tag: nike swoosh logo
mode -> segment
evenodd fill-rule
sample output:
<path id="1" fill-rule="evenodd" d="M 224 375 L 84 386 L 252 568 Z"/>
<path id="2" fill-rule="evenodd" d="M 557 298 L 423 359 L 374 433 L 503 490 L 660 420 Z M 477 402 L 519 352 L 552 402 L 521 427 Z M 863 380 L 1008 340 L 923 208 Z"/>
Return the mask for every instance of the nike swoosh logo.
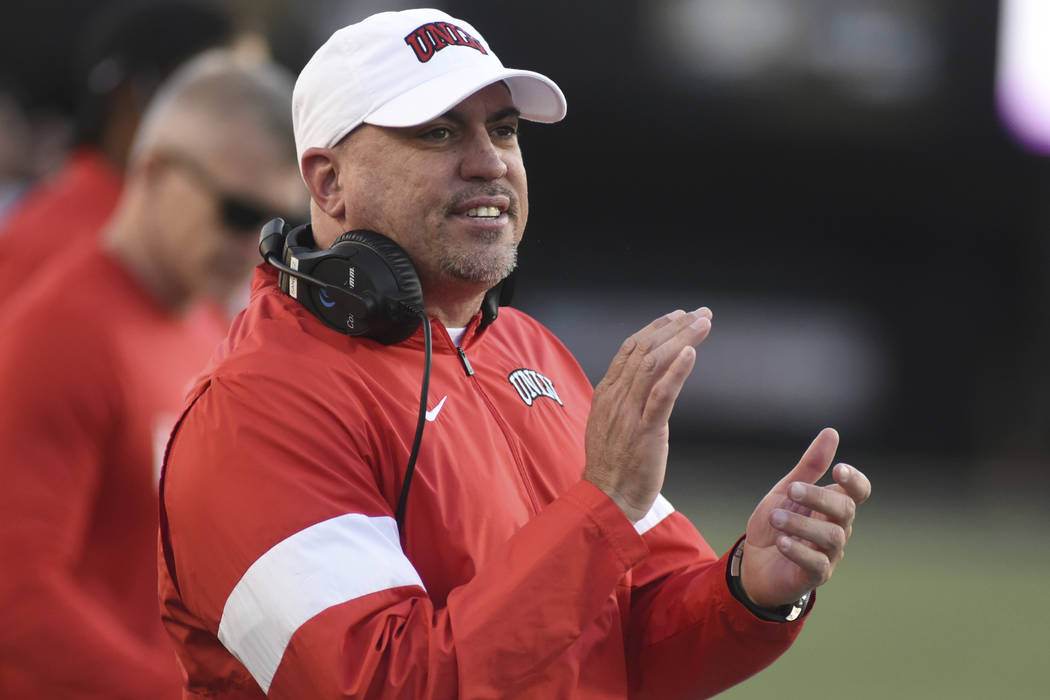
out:
<path id="1" fill-rule="evenodd" d="M 327 290 L 322 288 L 319 294 L 320 301 L 322 305 L 329 308 L 335 305 L 335 302 L 328 297 Z"/>
<path id="2" fill-rule="evenodd" d="M 427 410 L 425 414 L 425 418 L 428 422 L 432 422 L 436 419 L 442 408 L 448 396 L 444 396 L 441 400 L 433 409 Z"/>

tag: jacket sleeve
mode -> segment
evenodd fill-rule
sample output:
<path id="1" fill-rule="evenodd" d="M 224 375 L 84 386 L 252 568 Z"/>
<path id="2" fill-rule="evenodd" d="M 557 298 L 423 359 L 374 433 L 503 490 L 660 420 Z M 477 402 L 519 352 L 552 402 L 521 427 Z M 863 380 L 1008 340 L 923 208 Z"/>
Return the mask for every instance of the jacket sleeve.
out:
<path id="1" fill-rule="evenodd" d="M 770 664 L 789 647 L 801 630 L 802 619 L 785 623 L 763 621 L 751 613 L 730 593 L 726 578 L 729 553 L 719 558 L 691 523 L 661 496 L 653 510 L 663 509 L 662 518 L 642 535 L 651 552 L 632 572 L 632 609 L 629 645 L 631 698 L 705 698 L 715 695 L 753 675 Z"/>
<path id="2" fill-rule="evenodd" d="M 0 517 L 0 681 L 40 688 L 78 688 L 82 697 L 117 698 L 176 697 L 179 683 L 171 653 L 162 654 L 136 638 L 80 580 L 75 562 L 89 534 L 94 494 L 102 486 L 102 457 L 109 428 L 120 417 L 104 391 L 98 390 L 113 373 L 89 338 L 75 345 L 62 341 L 43 326 L 62 321 L 48 315 L 43 321 L 4 326 L 0 345 Z"/>
<path id="3" fill-rule="evenodd" d="M 608 497 L 591 485 L 581 481 L 529 521 L 485 562 L 467 583 L 451 591 L 445 606 L 436 608 L 400 545 L 390 506 L 371 468 L 367 429 L 328 440 L 323 437 L 331 426 L 320 407 L 302 412 L 294 393 L 273 385 L 263 394 L 244 401 L 244 386 L 229 391 L 229 378 L 211 384 L 185 417 L 174 438 L 167 463 L 164 490 L 174 567 L 183 605 L 244 665 L 270 698 L 468 698 L 543 697 L 544 673 L 555 664 L 572 665 L 573 644 L 607 605 L 614 605 L 617 586 L 646 553 L 645 543 Z M 297 413 L 299 421 L 272 418 Z"/>

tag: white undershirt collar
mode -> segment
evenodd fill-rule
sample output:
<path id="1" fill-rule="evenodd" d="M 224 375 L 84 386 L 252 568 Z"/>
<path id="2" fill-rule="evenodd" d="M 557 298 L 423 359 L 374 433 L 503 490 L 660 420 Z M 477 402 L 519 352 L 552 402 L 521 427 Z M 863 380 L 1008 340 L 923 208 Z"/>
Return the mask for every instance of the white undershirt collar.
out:
<path id="1" fill-rule="evenodd" d="M 454 328 L 450 327 L 446 329 L 453 342 L 454 345 L 459 346 L 466 331 L 466 327 Z"/>

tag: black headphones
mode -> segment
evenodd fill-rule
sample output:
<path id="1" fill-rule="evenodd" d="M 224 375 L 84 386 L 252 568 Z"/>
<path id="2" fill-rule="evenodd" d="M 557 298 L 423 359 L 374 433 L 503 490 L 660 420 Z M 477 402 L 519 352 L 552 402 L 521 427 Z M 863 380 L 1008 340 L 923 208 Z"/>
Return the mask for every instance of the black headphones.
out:
<path id="1" fill-rule="evenodd" d="M 372 231 L 357 230 L 344 233 L 326 250 L 317 250 L 310 224 L 301 225 L 289 231 L 283 219 L 276 218 L 267 223 L 261 231 L 259 249 L 264 260 L 281 271 L 279 282 L 280 288 L 298 301 L 329 328 L 345 334 L 372 338 L 384 344 L 398 343 L 408 338 L 419 328 L 424 313 L 421 283 L 409 257 L 399 245 L 387 237 Z"/>
<path id="2" fill-rule="evenodd" d="M 416 331 L 424 317 L 421 282 L 406 252 L 394 240 L 373 231 L 357 230 L 344 233 L 326 250 L 317 250 L 310 224 L 305 224 L 290 230 L 282 218 L 274 218 L 261 229 L 259 251 L 264 260 L 281 271 L 279 282 L 280 288 L 298 301 L 329 328 L 348 335 L 368 337 L 385 344 L 394 344 L 406 339 Z M 498 316 L 498 307 L 510 304 L 515 280 L 513 274 L 491 289 L 483 298 L 481 328 L 487 327 Z"/>

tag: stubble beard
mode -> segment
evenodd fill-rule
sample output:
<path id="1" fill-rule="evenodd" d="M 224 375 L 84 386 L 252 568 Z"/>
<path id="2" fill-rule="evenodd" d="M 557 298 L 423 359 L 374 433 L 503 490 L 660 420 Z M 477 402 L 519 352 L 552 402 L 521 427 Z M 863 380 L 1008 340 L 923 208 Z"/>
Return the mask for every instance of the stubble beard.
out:
<path id="1" fill-rule="evenodd" d="M 446 249 L 439 262 L 442 273 L 453 279 L 474 284 L 492 286 L 506 278 L 517 266 L 517 244 L 513 242 L 500 242 L 494 241 L 490 243 L 486 241 L 487 245 L 474 245 L 468 250 L 456 250 Z"/>

